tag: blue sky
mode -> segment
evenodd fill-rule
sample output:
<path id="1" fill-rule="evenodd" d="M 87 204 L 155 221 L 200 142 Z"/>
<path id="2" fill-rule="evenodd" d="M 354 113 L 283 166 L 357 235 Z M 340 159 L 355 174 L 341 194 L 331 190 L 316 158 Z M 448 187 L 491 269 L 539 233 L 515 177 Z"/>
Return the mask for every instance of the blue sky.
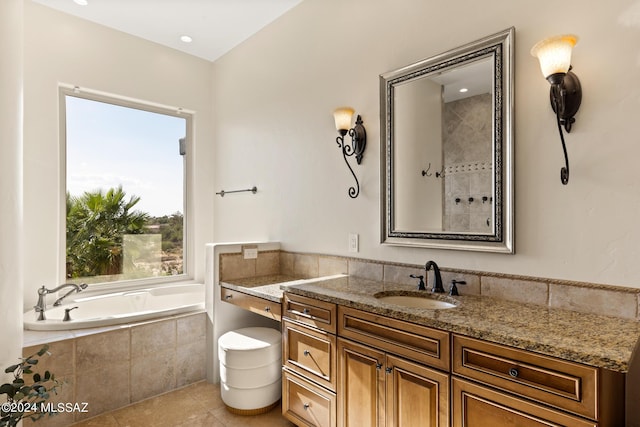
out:
<path id="1" fill-rule="evenodd" d="M 124 107 L 71 96 L 66 96 L 67 137 L 66 146 L 67 168 L 67 190 L 73 195 L 81 195 L 84 191 L 104 190 L 121 185 L 128 196 L 135 195 L 142 198 L 135 208 L 156 216 L 169 215 L 178 211 L 183 213 L 183 156 L 179 155 L 178 140 L 186 134 L 186 119 Z"/>

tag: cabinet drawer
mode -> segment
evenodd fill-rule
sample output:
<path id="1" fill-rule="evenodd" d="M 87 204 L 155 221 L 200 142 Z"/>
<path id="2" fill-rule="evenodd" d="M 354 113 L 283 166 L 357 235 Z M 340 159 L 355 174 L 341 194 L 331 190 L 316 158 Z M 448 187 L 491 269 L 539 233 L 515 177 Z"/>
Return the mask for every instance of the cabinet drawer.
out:
<path id="1" fill-rule="evenodd" d="M 283 311 L 286 316 L 299 322 L 308 325 L 321 329 L 334 334 L 336 333 L 336 305 L 334 304 L 297 295 L 285 293 L 283 304 L 284 304 Z"/>
<path id="2" fill-rule="evenodd" d="M 283 353 L 284 365 L 290 369 L 335 391 L 336 375 L 336 337 L 331 334 L 297 324 L 285 318 L 283 322 Z"/>
<path id="3" fill-rule="evenodd" d="M 285 369 L 283 372 L 282 412 L 285 417 L 299 426 L 332 427 L 336 427 L 336 396 L 335 394 Z"/>
<path id="4" fill-rule="evenodd" d="M 269 318 L 279 321 L 281 320 L 281 304 L 269 300 L 222 287 L 221 290 L 221 300 L 238 306 L 242 308 Z"/>
<path id="5" fill-rule="evenodd" d="M 516 349 L 460 336 L 453 335 L 453 373 L 474 379 L 553 406 L 594 419 L 598 419 L 597 406 L 598 369 Z"/>
<path id="6" fill-rule="evenodd" d="M 431 328 L 381 316 L 346 307 L 340 306 L 338 314 L 339 318 L 338 334 L 356 341 L 361 342 L 433 367 L 446 371 L 450 371 L 450 342 L 449 333 Z"/>
<path id="7" fill-rule="evenodd" d="M 521 399 L 466 381 L 453 377 L 452 384 L 452 427 L 480 427 L 505 425 L 523 427 L 538 427 L 542 426 L 557 427 L 598 427 L 596 423 L 573 416 Z"/>

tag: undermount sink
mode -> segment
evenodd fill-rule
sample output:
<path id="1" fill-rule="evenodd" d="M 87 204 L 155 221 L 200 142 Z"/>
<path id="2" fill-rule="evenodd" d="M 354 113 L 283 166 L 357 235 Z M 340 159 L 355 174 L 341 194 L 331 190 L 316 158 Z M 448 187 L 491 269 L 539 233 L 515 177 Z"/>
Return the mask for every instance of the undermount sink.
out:
<path id="1" fill-rule="evenodd" d="M 411 308 L 440 309 L 448 309 L 455 308 L 456 304 L 434 298 L 430 294 L 420 295 L 407 295 L 389 294 L 384 292 L 374 295 L 374 296 L 378 301 L 390 304 Z"/>

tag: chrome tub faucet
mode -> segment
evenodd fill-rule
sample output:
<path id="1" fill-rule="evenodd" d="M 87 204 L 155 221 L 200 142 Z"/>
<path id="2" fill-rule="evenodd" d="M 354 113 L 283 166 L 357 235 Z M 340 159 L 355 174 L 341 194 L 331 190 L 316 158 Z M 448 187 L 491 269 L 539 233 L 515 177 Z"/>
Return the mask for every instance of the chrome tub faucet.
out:
<path id="1" fill-rule="evenodd" d="M 38 289 L 38 300 L 34 308 L 35 312 L 38 313 L 37 321 L 41 321 L 46 319 L 45 313 L 46 307 L 46 295 L 48 294 L 57 292 L 62 289 L 69 287 L 71 288 L 69 291 L 55 301 L 53 305 L 56 306 L 60 306 L 64 298 L 65 298 L 74 292 L 80 292 L 84 289 L 86 289 L 88 285 L 85 283 L 78 285 L 69 283 L 67 284 L 63 284 L 53 289 L 47 289 L 44 285 Z"/>

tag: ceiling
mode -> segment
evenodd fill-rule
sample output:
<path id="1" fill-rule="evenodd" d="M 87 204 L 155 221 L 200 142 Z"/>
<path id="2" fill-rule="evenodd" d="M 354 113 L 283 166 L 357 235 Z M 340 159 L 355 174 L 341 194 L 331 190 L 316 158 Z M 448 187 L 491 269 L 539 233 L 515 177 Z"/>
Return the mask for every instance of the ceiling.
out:
<path id="1" fill-rule="evenodd" d="M 36 3 L 169 47 L 211 61 L 215 60 L 302 1 L 303 0 L 85 0 L 88 4 L 84 6 L 79 5 L 73 0 L 31 0 Z M 184 43 L 179 38 L 184 35 L 188 35 L 194 40 L 190 43 Z"/>

